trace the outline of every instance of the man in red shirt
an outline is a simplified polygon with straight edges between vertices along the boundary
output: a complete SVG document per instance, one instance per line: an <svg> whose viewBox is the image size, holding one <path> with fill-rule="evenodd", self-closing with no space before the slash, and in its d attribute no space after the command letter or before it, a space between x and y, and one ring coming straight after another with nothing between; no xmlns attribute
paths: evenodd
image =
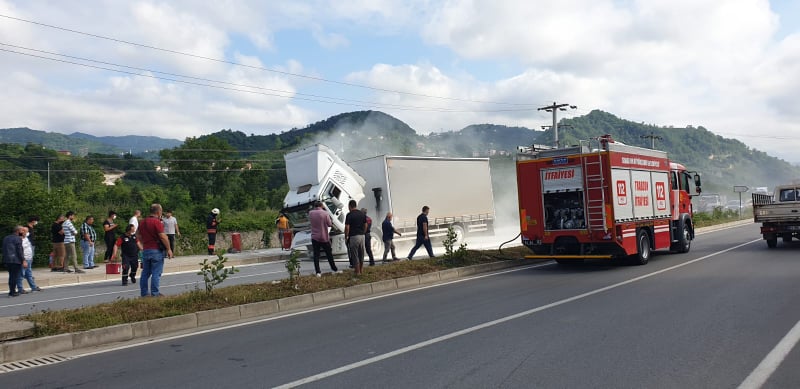
<svg viewBox="0 0 800 389"><path fill-rule="evenodd" d="M140 294L142 297L151 296L155 297L160 296L159 289L160 279L164 264L165 258L173 258L173 254L170 248L168 237L164 231L161 220L162 208L160 204L152 204L150 208L150 215L140 222L136 234L141 242L143 248L142 255L142 269L140 281Z"/></svg>

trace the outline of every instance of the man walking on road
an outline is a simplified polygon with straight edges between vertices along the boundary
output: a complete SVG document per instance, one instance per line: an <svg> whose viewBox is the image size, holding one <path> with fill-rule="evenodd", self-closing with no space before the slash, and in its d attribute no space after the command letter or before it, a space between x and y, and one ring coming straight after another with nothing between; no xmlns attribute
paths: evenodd
<svg viewBox="0 0 800 389"><path fill-rule="evenodd" d="M423 206L421 214L417 218L416 225L417 223L417 233L416 242L414 246L407 257L408 261L412 259L416 251L419 247L424 245L430 258L434 258L428 230L428 220L427 216L430 208L427 206Z"/></svg>
<svg viewBox="0 0 800 389"><path fill-rule="evenodd" d="M386 262L389 251L391 251L392 256L392 260L397 261L398 259L395 250L395 246L393 240L395 234L401 236L400 232L396 231L392 223L393 214L391 212L387 212L386 216L382 224L382 231L383 235L382 237L384 245L384 251L382 261Z"/></svg>
<svg viewBox="0 0 800 389"><path fill-rule="evenodd" d="M142 269L140 281L140 295L143 297L150 296L157 297L162 295L159 291L160 279L163 270L165 258L173 258L173 253L169 247L169 242L163 228L163 224L161 220L162 209L160 204L152 204L150 208L150 214L140 224L136 234L142 245L143 250Z"/></svg>
<svg viewBox="0 0 800 389"><path fill-rule="evenodd" d="M340 273L336 265L333 257L329 234L329 228L333 225L330 216L325 210L321 201L315 201L314 208L309 213L309 217L311 228L311 234L315 271L316 277L321 277L321 272L319 263L320 251L324 250L331 270L335 273Z"/></svg>
<svg viewBox="0 0 800 389"><path fill-rule="evenodd" d="M348 204L349 206L349 211L345 219L345 234L347 241L348 251L351 265L355 270L355 275L361 275L362 273L365 247L364 247L366 224L367 224L366 215L357 209L357 204L355 200L350 200Z"/></svg>
<svg viewBox="0 0 800 389"><path fill-rule="evenodd" d="M6 236L3 240L3 245L2 249L3 255L3 263L9 273L8 288L9 286L9 297L15 297L20 295L17 291L19 280L24 262L24 256L22 244L22 238L20 234L22 230L22 226L16 226L11 234Z"/></svg>

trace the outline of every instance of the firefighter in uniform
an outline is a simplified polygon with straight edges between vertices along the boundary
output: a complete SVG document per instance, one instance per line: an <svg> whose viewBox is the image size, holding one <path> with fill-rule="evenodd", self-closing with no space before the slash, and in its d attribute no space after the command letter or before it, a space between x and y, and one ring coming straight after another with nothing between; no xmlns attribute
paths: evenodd
<svg viewBox="0 0 800 389"><path fill-rule="evenodd" d="M218 218L219 212L220 212L218 208L214 208L208 216L206 222L207 231L208 237L208 255L213 255L215 250L215 243L217 230L220 219Z"/></svg>
<svg viewBox="0 0 800 389"><path fill-rule="evenodd" d="M124 234L117 239L113 247L112 257L122 258L122 285L127 285L129 277L132 284L136 284L136 273L138 268L139 254L142 249L142 245L135 234L135 225L129 224L126 228Z"/></svg>

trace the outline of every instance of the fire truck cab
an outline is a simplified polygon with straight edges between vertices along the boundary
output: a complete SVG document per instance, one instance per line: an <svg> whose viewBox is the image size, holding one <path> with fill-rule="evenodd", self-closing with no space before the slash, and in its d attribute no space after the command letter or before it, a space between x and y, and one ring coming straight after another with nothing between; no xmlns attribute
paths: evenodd
<svg viewBox="0 0 800 389"><path fill-rule="evenodd" d="M516 166L522 243L536 254L526 258L551 258L562 264L590 258L630 258L637 264L647 264L653 250L668 250L681 253L689 252L694 235L694 226L690 182L694 184L696 194L701 192L699 174L692 175L683 165L669 161L666 152L626 145L614 141L610 135L605 135L573 147L539 150L519 154Z"/></svg>

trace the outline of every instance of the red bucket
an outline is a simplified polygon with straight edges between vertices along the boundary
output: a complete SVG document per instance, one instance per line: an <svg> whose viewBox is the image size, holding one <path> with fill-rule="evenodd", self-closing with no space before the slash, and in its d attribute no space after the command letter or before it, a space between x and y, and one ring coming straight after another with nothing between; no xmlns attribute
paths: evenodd
<svg viewBox="0 0 800 389"><path fill-rule="evenodd" d="M107 263L105 264L106 270L106 274L121 274L121 263Z"/></svg>

